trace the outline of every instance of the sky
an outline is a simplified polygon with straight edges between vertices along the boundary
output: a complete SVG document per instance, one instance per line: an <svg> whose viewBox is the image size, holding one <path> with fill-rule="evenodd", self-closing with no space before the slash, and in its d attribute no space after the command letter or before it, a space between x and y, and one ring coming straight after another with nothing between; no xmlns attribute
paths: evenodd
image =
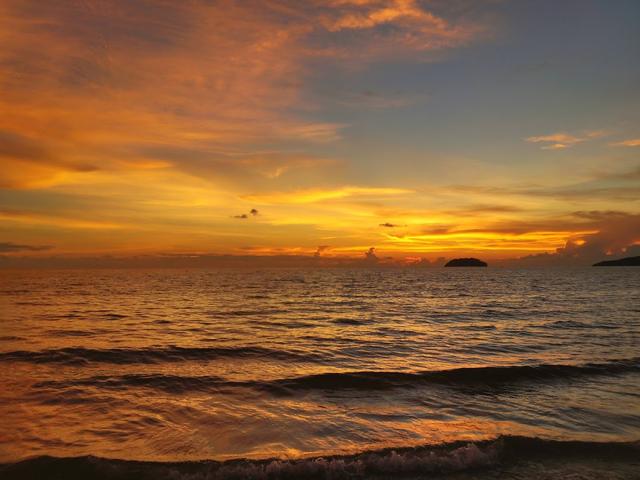
<svg viewBox="0 0 640 480"><path fill-rule="evenodd" d="M390 259L407 263L465 256L535 264L585 262L640 252L640 2L633 0L254 0L129 0L72 1L4 0L0 4L0 250L2 258L168 255L308 256L326 258Z"/></svg>

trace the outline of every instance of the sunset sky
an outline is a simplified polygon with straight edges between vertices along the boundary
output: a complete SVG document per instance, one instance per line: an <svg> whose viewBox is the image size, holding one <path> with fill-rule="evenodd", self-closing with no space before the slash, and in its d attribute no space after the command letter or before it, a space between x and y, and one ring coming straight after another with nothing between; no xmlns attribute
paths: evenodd
<svg viewBox="0 0 640 480"><path fill-rule="evenodd" d="M276 0L248 1L182 0L78 1L2 0L0 8L0 256L186 254L361 256L373 246L377 255L404 260L472 255L487 259L579 257L589 261L607 254L622 256L640 249L640 3L636 0L432 0Z"/></svg>

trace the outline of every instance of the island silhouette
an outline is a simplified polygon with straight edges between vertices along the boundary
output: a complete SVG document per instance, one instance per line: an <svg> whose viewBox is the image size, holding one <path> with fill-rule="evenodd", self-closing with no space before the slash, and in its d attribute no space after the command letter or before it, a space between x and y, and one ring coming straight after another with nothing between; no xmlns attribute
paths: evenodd
<svg viewBox="0 0 640 480"><path fill-rule="evenodd" d="M446 267L486 267L489 265L483 261L476 258L457 258L451 260L444 265Z"/></svg>
<svg viewBox="0 0 640 480"><path fill-rule="evenodd" d="M620 259L603 261L594 264L592 265L597 267L604 266L640 266L640 256L636 256L632 257L628 257Z"/></svg>

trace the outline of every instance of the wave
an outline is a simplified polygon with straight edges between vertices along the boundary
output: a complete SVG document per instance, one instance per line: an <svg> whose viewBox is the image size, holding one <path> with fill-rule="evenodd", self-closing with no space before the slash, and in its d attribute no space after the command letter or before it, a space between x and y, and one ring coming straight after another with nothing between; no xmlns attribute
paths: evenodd
<svg viewBox="0 0 640 480"><path fill-rule="evenodd" d="M419 373L378 371L324 373L274 381L274 385L279 391L283 388L293 390L330 390L345 389L374 390L407 387L422 384L436 384L450 386L478 386L485 387L531 381L548 381L556 379L569 379L578 377L600 375L615 375L640 371L640 357L631 359L618 360L605 363L576 365L562 365L544 364L533 366L502 366L480 367L418 372Z"/></svg>
<svg viewBox="0 0 640 480"><path fill-rule="evenodd" d="M213 376L200 376L194 377L157 374L127 374L119 376L97 376L66 381L43 381L33 384L37 388L65 388L88 387L119 390L124 387L148 388L174 394L180 394L195 391L200 392L218 390L235 386L246 387L248 383L227 381L221 377Z"/></svg>
<svg viewBox="0 0 640 480"><path fill-rule="evenodd" d="M573 320L558 320L542 325L542 326L546 328L557 329L565 330L563 329L607 329L609 330L622 328L622 326L613 324L601 323L582 322Z"/></svg>
<svg viewBox="0 0 640 480"><path fill-rule="evenodd" d="M322 391L353 390L363 391L413 387L430 384L450 387L490 389L526 382L546 382L588 376L606 375L611 376L640 371L640 357L597 364L571 365L552 365L463 368L415 373L401 372L375 371L322 373L267 381L232 381L216 376L182 376L158 374L130 374L119 376L99 376L61 381L45 381L33 384L37 388L59 388L80 387L111 388L134 387L156 389L171 393L222 391L233 388L249 388L266 392L275 395L289 395L299 391L318 390Z"/></svg>
<svg viewBox="0 0 640 480"><path fill-rule="evenodd" d="M354 326L363 325L367 323L369 323L365 320L361 320L350 318L336 318L338 319L331 320L331 322L340 325L349 325Z"/></svg>
<svg viewBox="0 0 640 480"><path fill-rule="evenodd" d="M457 478L497 478L510 473L517 470L521 478L539 477L545 464L555 459L563 461L559 469L558 462L543 476L548 479L572 477L571 463L579 462L580 478L600 478L596 476L586 476L595 469L590 463L593 457L606 464L606 473L633 472L640 452L640 443L607 443L545 440L536 438L506 436L493 440L470 443L459 442L441 445L367 451L350 455L341 455L290 460L274 459L261 460L241 459L225 461L158 462L118 460L89 456L69 458L42 456L0 466L0 477L7 479L66 478L90 478L98 480L127 479L219 480L236 479L272 480L287 479L354 479L413 478L417 475L455 473Z"/></svg>
<svg viewBox="0 0 640 480"><path fill-rule="evenodd" d="M188 347L168 346L141 349L129 348L95 349L79 347L74 347L36 351L13 351L0 353L0 362L50 363L72 365L85 365L93 362L112 364L151 364L167 362L196 361L210 360L221 358L266 358L289 361L316 361L320 359L316 356L308 353L300 353L253 346L237 347Z"/></svg>

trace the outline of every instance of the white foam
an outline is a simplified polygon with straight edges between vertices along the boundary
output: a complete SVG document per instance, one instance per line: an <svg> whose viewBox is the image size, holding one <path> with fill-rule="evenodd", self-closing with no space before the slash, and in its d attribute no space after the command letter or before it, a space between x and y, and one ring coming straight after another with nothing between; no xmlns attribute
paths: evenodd
<svg viewBox="0 0 640 480"><path fill-rule="evenodd" d="M268 462L249 462L226 464L200 477L189 477L194 479L199 478L229 480L259 480L319 478L326 479L358 478L367 475L400 475L457 471L476 467L489 466L496 462L498 455L497 447L493 444L482 449L473 443L449 451L425 450L392 451L377 453L367 453L349 457L319 458L293 461L275 460Z"/></svg>

